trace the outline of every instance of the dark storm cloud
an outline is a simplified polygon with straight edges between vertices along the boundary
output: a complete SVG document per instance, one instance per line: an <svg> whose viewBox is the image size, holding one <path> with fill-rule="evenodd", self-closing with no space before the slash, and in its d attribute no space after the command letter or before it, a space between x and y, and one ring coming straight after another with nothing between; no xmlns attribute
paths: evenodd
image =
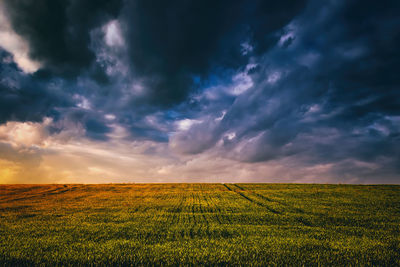
<svg viewBox="0 0 400 267"><path fill-rule="evenodd" d="M47 80L43 81L24 74L19 70L15 64L6 62L6 59L11 55L0 49L0 73L0 123L4 123L11 120L14 121L33 121L37 122L42 120L44 116L54 117L58 115L55 107L63 107L70 106L72 103L66 93L47 83Z"/></svg>
<svg viewBox="0 0 400 267"><path fill-rule="evenodd" d="M168 141L168 133L148 123L144 118L150 114L173 107L182 114L195 113L196 105L184 102L190 94L202 89L211 76L223 76L227 73L233 73L247 64L250 56L259 55L278 40L275 31L284 26L303 9L304 4L301 0L289 8L285 7L288 3L273 4L262 1L255 1L249 5L246 1L222 1L217 3L206 1L197 2L177 1L168 2L160 1L126 1L118 17L123 45L108 47L103 44L104 32L98 31L91 35L97 38L92 41L93 49L100 57L100 63L108 68L111 85L100 87L91 99L96 106L100 106L118 116L117 120L130 131L134 139L143 140ZM250 43L254 50L246 54L243 53L243 43ZM176 118L165 116L163 123L167 125ZM135 86L141 89L139 93L133 93ZM211 103L208 108L218 110ZM128 74L120 74L127 69Z"/></svg>
<svg viewBox="0 0 400 267"><path fill-rule="evenodd" d="M44 64L44 68L59 75L69 76L78 74L82 71L90 67L95 58L94 53L89 49L90 41L90 30L100 25L119 12L121 0L107 1L51 0L28 1L22 0L5 0L6 13L9 18L14 31L28 41L30 49L30 57ZM99 71L97 66L94 66L94 75Z"/></svg>
<svg viewBox="0 0 400 267"><path fill-rule="evenodd" d="M200 127L195 126L186 132L180 134L173 140L179 151L191 154L200 153L217 145L218 139L223 141L221 154L246 162L262 162L287 158L302 162L307 165L335 164L334 172L338 174L347 171L349 176L360 177L368 172L360 167L351 172L349 166L358 162L376 164L374 171L369 170L369 176L381 172L391 179L399 175L400 155L400 89L396 71L399 67L400 21L398 16L399 6L398 2L392 1L384 5L376 2L342 1L321 2L317 1L310 1L305 11L279 32L280 40L278 44L257 59L258 67L249 72L254 84L250 89L237 97L227 110L226 116L216 125ZM211 132L214 138L206 138Z"/></svg>
<svg viewBox="0 0 400 267"><path fill-rule="evenodd" d="M141 79L148 90L147 96L151 103L166 106L178 103L185 99L196 86L193 82L194 76L206 79L213 67L231 68L236 69L246 63L251 53L244 55L242 44L248 42L255 48L253 53L262 53L276 41L272 33L284 26L300 12L303 6L303 1L280 1L278 5L275 1L181 1L131 1L127 3L122 12L122 17L125 27L131 65L137 77Z"/></svg>
<svg viewBox="0 0 400 267"><path fill-rule="evenodd" d="M107 122L104 118L100 112L100 114L91 110L84 109L75 107L69 107L63 111L63 119L55 122L52 126L53 126L52 131L55 133L59 133L64 130L84 128L84 133L87 138L97 141L105 141L109 140L109 135L112 131L111 127L109 126Z"/></svg>
<svg viewBox="0 0 400 267"><path fill-rule="evenodd" d="M395 10L400 11L398 2L393 1L384 6L375 2L350 2L336 2L320 19L317 24L312 25L308 18L318 10L326 8L322 3L311 3L308 12L298 21L297 46L293 43L292 53L289 44L288 53L298 57L303 54L317 55L314 65L306 60L300 63L306 64L309 74L307 79L295 81L301 76L297 74L287 78L278 99L281 103L278 110L283 111L273 125L266 125L265 132L256 145L249 149L247 160L256 161L280 157L292 152L299 158L303 157L312 164L340 162L351 159L374 163L386 158L385 164L378 164L379 168L383 166L394 171L400 162L400 130L398 117L400 113L400 95L399 84L395 71L399 65L400 56L397 48L400 43L400 21ZM289 137L283 143L269 138L270 134ZM262 127L264 119L272 116L264 116L256 123ZM286 103L287 95L292 98ZM317 105L305 112L311 105ZM307 134L309 139L303 139ZM266 98L271 96L268 92ZM254 106L253 102L248 106ZM330 129L327 133L324 129Z"/></svg>
<svg viewBox="0 0 400 267"><path fill-rule="evenodd" d="M109 85L99 86L91 84L82 91L78 85L69 84L64 100L73 108L79 103L73 103L72 95L77 91L82 97L88 97L92 103L122 117L130 116L137 119L133 120L118 119L131 132L133 138L168 141L168 134L159 129L155 128L140 117L156 112L159 106L166 107L182 103L191 92L201 87L201 83L193 81L198 77L200 81L208 78L212 70L237 69L248 61L250 54L260 54L277 41L273 33L286 24L302 10L304 4L301 0L288 8L286 2L276 4L263 1L256 1L249 4L244 1L198 2L176 1L128 1L122 4L121 1L70 1L5 1L6 12L14 31L27 41L30 49L30 58L40 61L43 67L28 81L41 80L41 84L34 82L27 88L18 92L18 99L5 106L4 120L40 120L44 116L51 116L60 105L64 106L46 84L58 77L79 77L84 80L109 81ZM104 37L104 32L98 30L111 20L118 17L121 26L122 36L126 43L124 48L96 50ZM82 119L81 123L86 128L88 138L105 139L110 130L98 115L95 121ZM130 83L138 83L143 89L141 94L126 97L126 93ZM119 62L124 62L130 70L127 76L121 76L118 71ZM250 43L254 48L253 53L243 54L242 43ZM37 112L27 113L22 103L18 101L25 101L34 111L37 106ZM107 67L112 67L117 74L109 77L105 73ZM123 98L132 98L128 102L115 105ZM99 51L104 56L103 61L99 60ZM128 62L125 55L121 51L128 54ZM11 90L5 87L1 90Z"/></svg>
<svg viewBox="0 0 400 267"><path fill-rule="evenodd" d="M169 142L170 148L182 154L194 155L209 152L224 158L250 163L286 160L299 167L328 165L333 176L358 177L361 182L382 175L385 181L395 181L400 175L400 95L398 72L400 61L400 1L278 1L179 1L4 1L14 31L28 42L31 58L42 62L42 69L33 75L25 74L5 58L11 56L2 51L0 70L0 124L11 120L24 121L42 121L43 117L52 117L54 121L53 130L58 133L70 125L83 128L87 138L97 141L109 141L115 127L122 127L127 133L123 140ZM107 36L115 39L110 44L106 40Z"/></svg>
<svg viewBox="0 0 400 267"><path fill-rule="evenodd" d="M86 137L96 140L104 141L108 139L107 134L112 131L108 126L102 115L87 109L78 107L80 103L77 100L78 93L92 93L89 87L83 92L80 87L75 84L56 77L40 77L37 75L28 75L24 73L13 63L8 60L12 56L4 51L0 49L0 61L4 63L0 65L0 124L10 121L16 121L23 122L27 121L42 122L45 116L53 119L53 125L48 126L50 133L55 134L70 126L77 127L81 126L85 128ZM64 119L69 122L65 125Z"/></svg>
<svg viewBox="0 0 400 267"><path fill-rule="evenodd" d="M86 134L89 138L97 140L106 140L108 139L106 135L106 134L111 132L111 131L110 127L99 121L94 119L88 119L85 124Z"/></svg>

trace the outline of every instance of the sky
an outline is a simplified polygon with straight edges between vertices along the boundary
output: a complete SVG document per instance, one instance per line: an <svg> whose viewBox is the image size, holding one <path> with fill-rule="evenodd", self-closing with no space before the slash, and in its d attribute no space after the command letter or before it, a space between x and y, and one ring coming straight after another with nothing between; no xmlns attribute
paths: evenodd
<svg viewBox="0 0 400 267"><path fill-rule="evenodd" d="M400 1L311 0L281 1L257 0L206 0L198 1L176 0L0 0L0 183L68 183L219 182L374 183L400 183Z"/></svg>

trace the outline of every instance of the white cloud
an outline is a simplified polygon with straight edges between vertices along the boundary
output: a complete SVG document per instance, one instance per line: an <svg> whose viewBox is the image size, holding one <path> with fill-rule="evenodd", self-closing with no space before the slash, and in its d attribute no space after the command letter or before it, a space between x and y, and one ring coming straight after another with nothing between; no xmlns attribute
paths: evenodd
<svg viewBox="0 0 400 267"><path fill-rule="evenodd" d="M192 125L201 123L203 121L199 120L188 119L184 119L176 122L177 128L177 129L181 131L185 131L191 128Z"/></svg>
<svg viewBox="0 0 400 267"><path fill-rule="evenodd" d="M225 110L223 110L222 113L223 114L219 117L215 118L215 121L221 121L225 116L227 111Z"/></svg>
<svg viewBox="0 0 400 267"><path fill-rule="evenodd" d="M1 47L13 55L13 60L23 71L27 73L31 73L36 71L40 68L41 64L37 61L30 59L29 55L30 49L28 44L23 38L13 31L9 21L5 14L5 10L1 0L0 2L0 47Z"/></svg>
<svg viewBox="0 0 400 267"><path fill-rule="evenodd" d="M281 36L279 42L278 42L280 46L282 46L288 41L291 39L293 40L295 37L295 35L293 31L290 31Z"/></svg>
<svg viewBox="0 0 400 267"><path fill-rule="evenodd" d="M119 20L113 20L104 26L103 30L105 34L105 41L108 46L113 47L123 46L125 42L121 32L121 27L118 21Z"/></svg>
<svg viewBox="0 0 400 267"><path fill-rule="evenodd" d="M42 146L46 146L46 140L48 136L47 127L53 120L49 118L45 118L42 123L28 122L20 122L10 121L5 124L0 125L0 141L10 143L14 147L19 147Z"/></svg>
<svg viewBox="0 0 400 267"><path fill-rule="evenodd" d="M77 106L78 107L82 108L83 109L87 109L87 110L91 109L91 104L89 100L85 97L84 96L75 94L73 97L74 99L78 101Z"/></svg>
<svg viewBox="0 0 400 267"><path fill-rule="evenodd" d="M228 139L229 140L231 140L235 138L236 137L236 133L235 132L232 132L228 133L225 135Z"/></svg>
<svg viewBox="0 0 400 267"><path fill-rule="evenodd" d="M116 118L116 116L112 114L106 114L104 115L105 119L110 120L115 120Z"/></svg>
<svg viewBox="0 0 400 267"><path fill-rule="evenodd" d="M275 84L279 79L280 81L281 75L282 74L278 71L273 71L275 72L270 73L268 77L267 82L271 84Z"/></svg>
<svg viewBox="0 0 400 267"><path fill-rule="evenodd" d="M240 72L235 75L232 79L233 83L233 86L227 88L228 93L235 95L239 95L243 93L253 86L253 82L252 78L248 75L249 70L255 67L257 65L253 64L248 64L243 72Z"/></svg>

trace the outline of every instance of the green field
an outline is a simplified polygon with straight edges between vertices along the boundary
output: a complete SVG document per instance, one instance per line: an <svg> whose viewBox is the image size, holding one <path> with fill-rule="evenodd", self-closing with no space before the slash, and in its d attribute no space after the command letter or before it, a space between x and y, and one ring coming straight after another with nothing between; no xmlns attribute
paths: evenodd
<svg viewBox="0 0 400 267"><path fill-rule="evenodd" d="M386 185L365 186L355 185L250 184L111 184L107 185L0 185L0 265L12 266L25 265L247 265L295 265L318 266L335 265L350 266L369 265L400 266L400 186Z"/></svg>

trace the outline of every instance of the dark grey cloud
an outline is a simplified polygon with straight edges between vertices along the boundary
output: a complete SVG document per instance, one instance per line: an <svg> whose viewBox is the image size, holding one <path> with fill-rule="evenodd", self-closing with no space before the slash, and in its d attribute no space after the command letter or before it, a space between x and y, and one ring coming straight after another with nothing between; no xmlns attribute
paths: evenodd
<svg viewBox="0 0 400 267"><path fill-rule="evenodd" d="M45 81L33 78L21 72L14 63L6 62L6 58L10 57L10 54L0 49L0 73L0 123L4 123L11 120L14 121L42 121L43 117L54 117L59 116L55 107L64 107L72 105L67 93L57 88L57 86L52 86L58 81L54 80L52 85L47 79Z"/></svg>
<svg viewBox="0 0 400 267"><path fill-rule="evenodd" d="M257 58L258 67L249 72L255 84L249 90L238 96L231 102L223 119L214 127L192 128L184 133L180 133L175 140L180 151L190 154L203 152L217 146L218 140L224 141L219 154L246 162L264 162L286 158L301 162L305 167L321 164L334 164L333 171L337 175L360 177L364 175L369 177L376 176L381 173L388 182L399 177L400 153L400 120L400 90L396 72L400 57L398 53L400 21L394 10L400 11L397 1L383 5L375 2L341 1L322 2L310 0L305 11L280 31L280 40L276 46ZM351 167L361 162L375 167L363 168L359 166L351 171ZM201 149L193 149L194 144L201 144ZM204 138L211 132L214 138Z"/></svg>
<svg viewBox="0 0 400 267"><path fill-rule="evenodd" d="M83 71L90 69L95 58L94 53L89 49L90 41L90 30L105 22L116 15L121 7L121 0L110 1L48 0L31 1L17 0L4 1L7 15L15 32L27 40L30 48L30 57L44 64L44 69L52 73L69 77L74 76ZM94 76L100 71L97 66L93 66Z"/></svg>
<svg viewBox="0 0 400 267"><path fill-rule="evenodd" d="M107 122L102 115L92 111L79 108L68 108L68 110L64 111L64 115L63 117L64 121L60 121L60 123L55 123L54 128L54 132L60 132L64 130L69 127L72 128L77 128L82 127L85 131L85 136L90 139L98 141L105 141L109 140L108 134L112 131L111 127L107 123Z"/></svg>
<svg viewBox="0 0 400 267"><path fill-rule="evenodd" d="M148 90L146 96L151 103L167 107L185 100L191 91L198 89L193 81L194 77L207 78L216 67L237 69L246 63L251 53L243 55L241 43L250 42L254 48L254 53L262 53L276 41L272 33L284 26L299 13L304 5L303 1L298 1L294 4L290 1L280 1L279 4L273 1L222 1L176 1L131 1L127 3L122 12L122 18L125 28L131 65L137 77L142 80Z"/></svg>
<svg viewBox="0 0 400 267"><path fill-rule="evenodd" d="M87 137L96 140L104 141L108 140L107 134L112 132L103 115L91 110L79 107L80 101L79 94L92 93L89 87L83 93L80 87L73 82L56 77L56 76L43 78L36 75L28 75L24 73L13 63L7 61L12 56L3 50L0 50L0 61L4 63L0 65L0 124L5 123L8 121L13 121L24 122L28 121L37 122L42 122L45 117L53 118L54 125L49 126L49 131L54 134L58 133L68 127L83 127ZM64 123L65 119L69 123Z"/></svg>
<svg viewBox="0 0 400 267"><path fill-rule="evenodd" d="M174 135L170 142L172 148L181 153L186 154L197 154L201 153L214 146L219 139L221 134L221 128L218 123L212 118L206 118L201 121L192 125L189 129L180 133Z"/></svg>
<svg viewBox="0 0 400 267"><path fill-rule="evenodd" d="M285 1L171 1L4 1L13 30L28 42L32 59L42 62L42 68L33 75L25 74L5 58L11 56L2 51L0 69L0 124L11 120L24 121L40 121L46 116L54 119L53 132L58 133L70 125L83 128L87 138L97 141L109 141L115 126L122 127L127 133L123 140L168 142L172 151L191 156L207 153L248 163L259 163L285 160L299 167L329 165L332 175L344 177L365 177L365 181L372 181L381 174L385 182L398 181L400 174L400 91L398 80L400 33L399 1ZM106 33L105 26L114 23L114 32ZM114 44L107 43L107 34L114 34ZM190 126L179 127L186 119Z"/></svg>

